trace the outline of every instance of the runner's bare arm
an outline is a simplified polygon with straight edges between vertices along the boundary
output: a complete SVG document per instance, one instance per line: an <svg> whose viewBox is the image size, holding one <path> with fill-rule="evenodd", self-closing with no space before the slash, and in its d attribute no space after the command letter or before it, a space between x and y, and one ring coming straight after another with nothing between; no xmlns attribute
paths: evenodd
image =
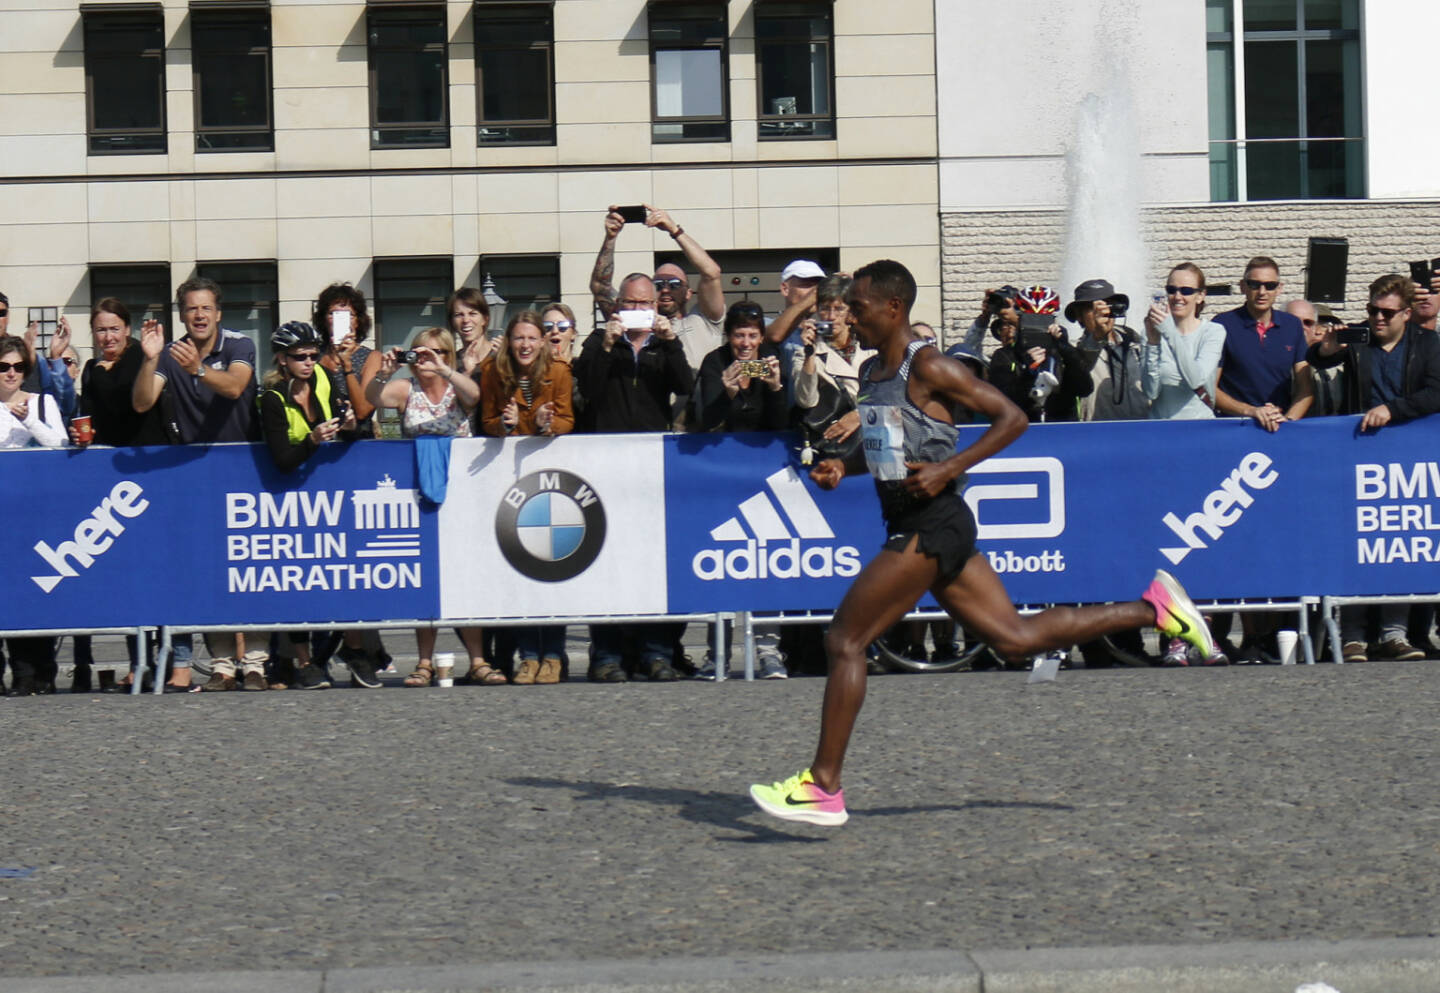
<svg viewBox="0 0 1440 993"><path fill-rule="evenodd" d="M981 413L991 421L988 429L972 444L941 463L906 463L912 472L905 482L906 489L917 495L935 496L971 467L1004 449L1024 432L1029 423L1025 414L997 389L974 375L960 362L931 349L924 349L916 354L911 373L911 398L931 416L950 420L952 408L959 406Z"/></svg>

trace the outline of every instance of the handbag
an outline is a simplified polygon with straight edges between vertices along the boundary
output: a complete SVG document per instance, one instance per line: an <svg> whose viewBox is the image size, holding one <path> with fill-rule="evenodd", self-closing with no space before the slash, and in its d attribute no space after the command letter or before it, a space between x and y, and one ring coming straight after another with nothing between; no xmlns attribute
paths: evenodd
<svg viewBox="0 0 1440 993"><path fill-rule="evenodd" d="M804 447L811 449L817 459L835 458L846 460L859 450L862 439L860 430L856 430L843 440L826 439L823 434L829 426L850 412L858 409L856 402L846 390L831 380L823 376L818 378L818 401L812 408L794 408L795 425L801 433Z"/></svg>

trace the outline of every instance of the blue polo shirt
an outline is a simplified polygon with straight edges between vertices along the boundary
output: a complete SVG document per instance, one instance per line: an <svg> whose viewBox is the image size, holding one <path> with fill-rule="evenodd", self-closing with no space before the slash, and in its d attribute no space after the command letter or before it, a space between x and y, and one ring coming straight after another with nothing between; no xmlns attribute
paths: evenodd
<svg viewBox="0 0 1440 993"><path fill-rule="evenodd" d="M1271 319L1274 323L1262 339L1256 328L1257 322L1243 306L1218 315L1213 319L1226 330L1226 340L1222 353L1219 387L1236 400L1255 406L1271 403L1283 411L1292 404L1293 365L1304 360L1307 345L1302 324L1295 315L1272 309Z"/></svg>

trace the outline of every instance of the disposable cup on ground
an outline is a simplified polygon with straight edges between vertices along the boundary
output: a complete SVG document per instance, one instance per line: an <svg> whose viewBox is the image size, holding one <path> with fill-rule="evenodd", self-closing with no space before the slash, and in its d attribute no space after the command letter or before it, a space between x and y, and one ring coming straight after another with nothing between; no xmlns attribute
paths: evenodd
<svg viewBox="0 0 1440 993"><path fill-rule="evenodd" d="M455 653L444 652L446 653L436 653L435 660L437 685L441 687L450 687L454 685L453 676L453 670L455 659Z"/></svg>
<svg viewBox="0 0 1440 993"><path fill-rule="evenodd" d="M1277 634L1277 641L1282 665L1293 665L1297 663L1298 632L1292 630L1279 630Z"/></svg>

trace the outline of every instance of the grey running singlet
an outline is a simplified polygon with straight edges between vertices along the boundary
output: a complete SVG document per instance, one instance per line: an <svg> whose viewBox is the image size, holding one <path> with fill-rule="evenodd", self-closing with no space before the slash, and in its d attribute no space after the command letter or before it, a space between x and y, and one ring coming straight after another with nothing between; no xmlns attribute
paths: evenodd
<svg viewBox="0 0 1440 993"><path fill-rule="evenodd" d="M871 372L879 366L879 356L869 359L862 370L858 401L864 452L868 469L878 484L902 481L909 474L904 462L941 462L955 454L958 431L957 426L937 420L918 408L908 397L908 380L914 355L922 348L934 346L929 340L917 339L907 347L905 358L895 375L888 379L876 381ZM964 476L955 482L957 487L964 487Z"/></svg>

